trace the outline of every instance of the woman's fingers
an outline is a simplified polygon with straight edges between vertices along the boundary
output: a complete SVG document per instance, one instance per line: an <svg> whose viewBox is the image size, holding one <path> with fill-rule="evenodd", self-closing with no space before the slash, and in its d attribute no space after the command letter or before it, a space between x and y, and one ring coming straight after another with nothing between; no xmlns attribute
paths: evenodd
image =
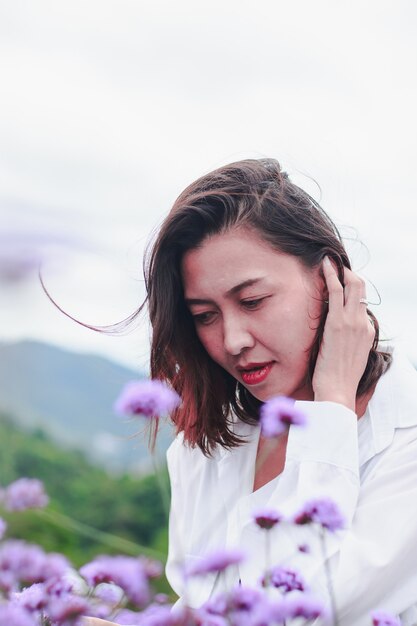
<svg viewBox="0 0 417 626"><path fill-rule="evenodd" d="M345 299L345 309L348 314L353 314L357 313L365 317L367 307L365 303L361 302L361 299L366 299L366 288L365 281L353 272L347 268L345 268L344 275L345 285L344 289Z"/></svg>
<svg viewBox="0 0 417 626"><path fill-rule="evenodd" d="M330 259L326 256L323 261L323 272L328 292L329 306L329 314L331 310L336 313L342 313L344 305L344 291L343 286L340 282L337 272Z"/></svg>
<svg viewBox="0 0 417 626"><path fill-rule="evenodd" d="M366 298L366 285L363 279L346 267L344 269L344 285L341 284L335 267L328 257L325 257L323 264L323 271L329 295L329 313L340 316L343 312L349 315L357 313L361 315L366 312L366 304L360 301Z"/></svg>

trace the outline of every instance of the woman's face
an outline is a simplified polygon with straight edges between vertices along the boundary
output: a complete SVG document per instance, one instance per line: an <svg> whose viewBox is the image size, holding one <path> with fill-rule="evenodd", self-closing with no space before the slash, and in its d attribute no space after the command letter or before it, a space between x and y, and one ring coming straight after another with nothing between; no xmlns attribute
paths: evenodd
<svg viewBox="0 0 417 626"><path fill-rule="evenodd" d="M296 257L276 251L254 231L246 229L236 229L207 238L198 248L189 251L183 256L182 275L186 302L194 319L198 336L210 357L241 383L259 400L264 401L275 395L284 395L299 399L312 399L312 389L306 382L310 350L314 341L322 310L323 282L316 269L306 269Z"/></svg>

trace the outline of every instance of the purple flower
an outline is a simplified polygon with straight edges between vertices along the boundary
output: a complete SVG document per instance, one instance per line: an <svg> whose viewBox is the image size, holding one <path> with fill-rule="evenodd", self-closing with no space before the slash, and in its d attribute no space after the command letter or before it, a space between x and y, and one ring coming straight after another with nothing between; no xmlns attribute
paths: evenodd
<svg viewBox="0 0 417 626"><path fill-rule="evenodd" d="M143 613L139 613L132 611L128 609L123 609L117 613L117 614L112 620L115 624L124 625L135 626L139 626L143 624Z"/></svg>
<svg viewBox="0 0 417 626"><path fill-rule="evenodd" d="M203 608L202 608L197 611L195 616L197 620L193 623L200 626L230 626L232 623L232 621L220 615L210 613L206 613ZM184 623L184 626L191 626L192 622L189 621Z"/></svg>
<svg viewBox="0 0 417 626"><path fill-rule="evenodd" d="M287 616L292 618L301 617L308 620L317 618L325 615L326 611L323 603L315 597L308 594L294 594L296 595L286 597Z"/></svg>
<svg viewBox="0 0 417 626"><path fill-rule="evenodd" d="M111 583L112 582L122 588L128 598L134 603L139 606L147 603L149 599L149 588L146 570L142 559L134 557L122 556L106 556L102 555L85 565L80 569L80 573L91 587L103 582Z"/></svg>
<svg viewBox="0 0 417 626"><path fill-rule="evenodd" d="M7 525L5 521L0 517L0 540L2 539L4 535L7 528Z"/></svg>
<svg viewBox="0 0 417 626"><path fill-rule="evenodd" d="M285 594L295 590L304 591L306 587L306 583L300 574L295 570L286 567L276 566L270 570L269 581L272 586L280 589Z"/></svg>
<svg viewBox="0 0 417 626"><path fill-rule="evenodd" d="M255 521L258 526L263 529L268 530L272 529L276 524L283 520L283 516L279 512L273 509L262 509L255 512L253 515Z"/></svg>
<svg viewBox="0 0 417 626"><path fill-rule="evenodd" d="M142 559L142 564L146 575L148 579L159 578L163 573L164 569L162 563L158 561L145 558L147 559Z"/></svg>
<svg viewBox="0 0 417 626"><path fill-rule="evenodd" d="M104 602L113 605L117 605L123 597L123 591L120 587L113 584L107 583L100 583L94 592L95 596Z"/></svg>
<svg viewBox="0 0 417 626"><path fill-rule="evenodd" d="M209 624L213 626L266 626L277 621L281 623L286 616L282 610L282 602L271 602L262 590L249 587L237 586L229 594L223 593L210 599L200 610L198 617L202 618L198 621L205 626Z"/></svg>
<svg viewBox="0 0 417 626"><path fill-rule="evenodd" d="M382 611L378 610L371 613L372 621L373 626L401 626L401 622L399 618L389 613Z"/></svg>
<svg viewBox="0 0 417 626"><path fill-rule="evenodd" d="M73 590L73 586L68 580L62 579L56 579L52 578L44 582L44 587L48 595L49 596L53 596L60 597L67 594L71 593Z"/></svg>
<svg viewBox="0 0 417 626"><path fill-rule="evenodd" d="M161 381L157 380L146 380L142 381L132 381L126 384L114 406L115 412L121 415L133 416L138 415L142 415L146 417L158 417L163 416L169 413L179 406L181 400L178 394Z"/></svg>
<svg viewBox="0 0 417 626"><path fill-rule="evenodd" d="M17 588L19 582L32 583L43 582L50 579L56 579L64 575L67 571L69 567L69 563L62 555L56 554L46 554L39 546L30 544L19 540L10 540L3 542L0 546L0 587L7 591Z"/></svg>
<svg viewBox="0 0 417 626"><path fill-rule="evenodd" d="M17 283L28 278L39 269L42 263L48 260L56 260L58 248L61 251L75 247L80 248L81 241L69 238L66 234L43 230L44 232L35 232L39 229L27 228L22 229L21 224L17 227L12 208L7 220L8 224L7 229L1 224L0 233L0 282L11 283Z"/></svg>
<svg viewBox="0 0 417 626"><path fill-rule="evenodd" d="M266 595L260 595L257 601L242 608L230 612L228 616L233 626L266 626L277 623L280 624L288 617L288 611L285 603L283 599L273 600L269 599Z"/></svg>
<svg viewBox="0 0 417 626"><path fill-rule="evenodd" d="M173 608L170 606L151 605L146 610L139 614L126 610L120 611L116 618L116 623L143 626L192 626L195 620L190 620L190 610L181 608Z"/></svg>
<svg viewBox="0 0 417 626"><path fill-rule="evenodd" d="M39 252L35 250L12 250L10 245L8 250L0 249L0 281L9 282L11 283L20 281L25 278L39 268L42 258Z"/></svg>
<svg viewBox="0 0 417 626"><path fill-rule="evenodd" d="M6 592L10 592L16 589L17 587L15 578L12 572L8 571L2 571L0 568L0 590L2 590Z"/></svg>
<svg viewBox="0 0 417 626"><path fill-rule="evenodd" d="M283 396L276 396L265 402L260 409L260 417L261 431L263 436L269 438L277 437L287 430L291 424L298 425L306 425L306 418L304 413L295 407L294 400Z"/></svg>
<svg viewBox="0 0 417 626"><path fill-rule="evenodd" d="M308 501L294 519L295 523L300 525L312 523L317 523L332 532L345 527L345 521L337 505L331 499L325 498Z"/></svg>
<svg viewBox="0 0 417 626"><path fill-rule="evenodd" d="M48 595L43 583L38 583L24 589L19 593L15 593L13 596L13 602L31 612L39 611L45 608L48 603Z"/></svg>
<svg viewBox="0 0 417 626"><path fill-rule="evenodd" d="M196 563L189 564L185 569L186 576L205 575L203 574L219 572L224 570L231 565L238 564L244 560L244 553L241 551L236 549L234 550L228 550L214 551L203 557Z"/></svg>
<svg viewBox="0 0 417 626"><path fill-rule="evenodd" d="M10 484L5 490L3 496L5 508L10 511L19 511L31 508L41 508L47 505L49 500L47 494L45 493L43 484L39 479L21 478Z"/></svg>
<svg viewBox="0 0 417 626"><path fill-rule="evenodd" d="M89 616L96 618L103 619L109 619L113 612L114 606L103 603L98 604L94 603L94 606L90 606L90 611ZM83 620L81 626L85 625Z"/></svg>
<svg viewBox="0 0 417 626"><path fill-rule="evenodd" d="M69 620L74 620L78 617L89 614L90 608L88 601L86 599L76 595L71 594L67 594L60 597L51 598L46 612L51 621L58 624L73 623Z"/></svg>
<svg viewBox="0 0 417 626"><path fill-rule="evenodd" d="M44 558L41 571L39 574L39 581L43 581L54 580L58 579L66 573L70 567L68 560L62 555L58 553L50 553L44 555Z"/></svg>
<svg viewBox="0 0 417 626"><path fill-rule="evenodd" d="M11 603L6 604L0 604L0 625L15 626L37 626L39 622L27 611L23 608L18 606Z"/></svg>
<svg viewBox="0 0 417 626"><path fill-rule="evenodd" d="M309 545L304 543L305 544L299 544L297 548L300 553L310 554L310 549Z"/></svg>
<svg viewBox="0 0 417 626"><path fill-rule="evenodd" d="M263 600L265 599L265 595L261 591L248 587L239 586L231 591L229 598L229 603L231 608L246 611L250 611Z"/></svg>
<svg viewBox="0 0 417 626"><path fill-rule="evenodd" d="M213 615L217 615L224 616L228 610L229 602L229 598L228 594L224 593L220 593L212 597L202 606L202 610L206 613Z"/></svg>

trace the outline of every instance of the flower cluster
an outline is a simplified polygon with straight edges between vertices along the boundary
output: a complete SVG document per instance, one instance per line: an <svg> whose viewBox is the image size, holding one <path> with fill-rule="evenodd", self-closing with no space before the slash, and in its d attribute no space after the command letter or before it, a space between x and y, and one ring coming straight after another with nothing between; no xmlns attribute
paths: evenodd
<svg viewBox="0 0 417 626"><path fill-rule="evenodd" d="M210 599L198 612L201 624L224 626L228 624L232 626L241 626L245 625L254 626L262 624L268 625L283 624L289 619L302 618L308 621L326 615L326 611L322 603L315 598L307 594L277 597L272 598L264 590L241 587L237 587L229 593Z"/></svg>
<svg viewBox="0 0 417 626"><path fill-rule="evenodd" d="M260 417L261 431L264 437L269 438L274 438L279 436L287 430L291 425L304 426L307 422L305 414L301 410L296 407L293 399L281 396L277 396L268 400L261 406L260 413Z"/></svg>
<svg viewBox="0 0 417 626"><path fill-rule="evenodd" d="M136 416L141 415L149 418L166 416L179 406L181 400L177 393L162 382L158 380L144 380L142 381L132 381L126 384L114 406L115 412L123 416Z"/></svg>
<svg viewBox="0 0 417 626"><path fill-rule="evenodd" d="M372 621L373 626L401 626L401 622L399 618L392 615L384 611L375 611L371 613Z"/></svg>
<svg viewBox="0 0 417 626"><path fill-rule="evenodd" d="M23 541L11 539L3 542L0 546L0 590L7 592L17 591L22 583L27 583L31 584L51 580L59 579L68 571L69 564L66 558L62 555L53 553L47 554L38 546L33 544L29 544Z"/></svg>
<svg viewBox="0 0 417 626"><path fill-rule="evenodd" d="M244 561L245 555L243 551L239 550L218 550L220 551L213 552L201 558L197 563L193 563L189 565L186 564L184 572L185 576L187 577L203 575L209 573L221 572L228 568L231 565L236 565Z"/></svg>
<svg viewBox="0 0 417 626"><path fill-rule="evenodd" d="M46 506L49 500L47 494L45 493L43 484L39 479L21 478L11 484L0 493L0 503L9 511L21 511L30 508L42 508Z"/></svg>
<svg viewBox="0 0 417 626"><path fill-rule="evenodd" d="M268 567L256 587L237 586L229 592L215 595L199 609L169 606L166 596L152 594L151 580L163 573L161 564L142 557L101 555L83 566L78 574L63 555L46 553L40 546L5 537L8 526L0 516L0 626L82 626L82 616L90 616L132 626L281 626L295 619L297 624L308 623L319 618L328 619L327 609L319 599L313 596L300 573L286 564L275 563ZM318 526L322 539L327 531L334 532L344 527L344 519L336 504L330 499L322 498L308 501L295 516L290 518L273 509L266 508L253 513L253 522L261 529L267 549L272 530L279 532L284 524L307 525ZM129 382L114 406L123 415L141 415L151 418L166 415L179 406L180 397L160 381ZM277 397L266 402L261 409L261 429L264 437L277 437L292 425L304 425L306 419L290 399ZM43 507L49 502L42 483L35 479L21 478L0 491L0 503L7 511L20 511L28 508ZM194 578L220 574L230 567L237 567L245 560L245 554L237 548L210 552L191 563L185 563L183 571L185 586ZM401 626L398 618L381 611L375 611L368 621L375 626ZM295 545L295 553L310 552L307 544Z"/></svg>
<svg viewBox="0 0 417 626"><path fill-rule="evenodd" d="M269 581L272 586L281 590L284 595L292 591L306 591L307 586L302 576L295 570L287 567L277 566L270 571L269 577Z"/></svg>
<svg viewBox="0 0 417 626"><path fill-rule="evenodd" d="M20 540L7 539L0 542L0 626L83 626L82 616L90 616L132 626L280 626L294 619L301 624L322 617L327 619L327 609L322 602L311 594L302 576L295 569L277 564L269 569L258 587L252 588L237 586L229 592L215 595L199 609L178 608L168 605L166 596L160 594L152 597L150 581L162 573L161 564L141 557L115 556L102 555L83 566L78 574L61 554L46 554L40 547ZM342 527L342 518L335 504L329 500L315 500L307 503L292 522L273 509L265 509L254 514L254 522L267 533L280 523L317 524L323 529L333 531ZM228 549L209 553L193 563L184 567L184 578L186 585L190 578L216 574L243 562L245 555L242 551ZM3 489L3 502L13 510L22 508L23 500L27 507L44 505L43 485L21 480L17 487ZM398 618L381 611L375 611L371 616L373 626L401 626ZM0 517L0 534L6 531L6 523ZM9 495L18 493L26 496L18 495L16 501ZM27 494L33 484L32 497Z"/></svg>
<svg viewBox="0 0 417 626"><path fill-rule="evenodd" d="M144 560L140 558L121 556L110 556L102 555L80 569L80 573L87 582L89 586L94 587L100 583L113 583L123 590L129 600L138 606L143 606L150 602L150 592L147 573Z"/></svg>
<svg viewBox="0 0 417 626"><path fill-rule="evenodd" d="M331 500L326 498L325 498L308 501L294 518L294 522L299 525L314 523L318 524L323 528L333 532L337 530L342 529L345 525L345 521L340 511L335 503Z"/></svg>
<svg viewBox="0 0 417 626"><path fill-rule="evenodd" d="M254 519L257 525L261 528L265 530L269 530L276 526L281 520L282 522L283 516L279 512L273 509L263 509L256 511L253 515Z"/></svg>

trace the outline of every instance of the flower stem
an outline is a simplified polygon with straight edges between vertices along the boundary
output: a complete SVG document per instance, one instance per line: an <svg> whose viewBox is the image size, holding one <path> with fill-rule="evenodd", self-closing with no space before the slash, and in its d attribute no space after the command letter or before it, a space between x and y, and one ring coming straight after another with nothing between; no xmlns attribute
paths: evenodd
<svg viewBox="0 0 417 626"><path fill-rule="evenodd" d="M264 530L265 538L265 572L263 581L263 585L265 589L269 589L271 577L270 564L270 529Z"/></svg>
<svg viewBox="0 0 417 626"><path fill-rule="evenodd" d="M333 622L333 626L339 626L335 597L332 578L330 568L330 564L327 558L326 550L325 533L325 529L321 526L319 533L322 552L327 585L330 599Z"/></svg>
<svg viewBox="0 0 417 626"><path fill-rule="evenodd" d="M153 467L157 481L164 511L166 520L169 520L170 500L169 487L164 477L160 461L157 454L157 452L155 449L152 454L152 461Z"/></svg>
<svg viewBox="0 0 417 626"><path fill-rule="evenodd" d="M88 525L73 519L55 510L39 509L33 509L34 515L50 522L61 528L65 528L74 532L79 535L87 537L97 542L130 555L136 556L140 553L155 559L163 561L165 557L164 554L158 551L103 531L94 528Z"/></svg>

